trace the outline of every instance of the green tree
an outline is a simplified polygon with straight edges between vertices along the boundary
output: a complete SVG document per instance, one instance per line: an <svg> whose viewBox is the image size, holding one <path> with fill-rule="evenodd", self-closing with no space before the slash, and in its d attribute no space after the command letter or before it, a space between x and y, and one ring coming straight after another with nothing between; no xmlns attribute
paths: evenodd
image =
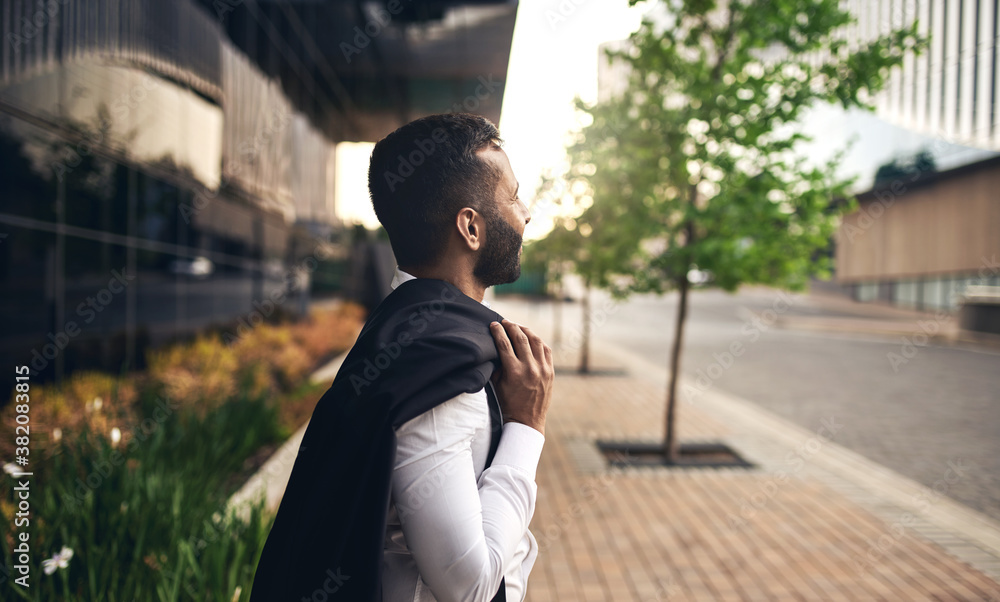
<svg viewBox="0 0 1000 602"><path fill-rule="evenodd" d="M579 372L590 373L590 350L591 328L593 323L591 305L593 288L609 290L620 297L624 293L616 278L616 268L628 260L629 249L619 242L621 237L630 235L631 230L611 213L618 209L609 203L595 204L593 194L605 193L603 186L606 182L597 176L586 179L575 177L570 179L545 174L535 197L559 206L561 215L554 217L554 227L545 238L525 248L526 265L545 265L551 282L557 285L557 298L562 296L562 280L570 271L580 276L584 285L582 326L581 330ZM556 323L560 324L561 318L556 316Z"/></svg>
<svg viewBox="0 0 1000 602"><path fill-rule="evenodd" d="M676 460L675 417L678 377L690 285L688 274L694 268L710 271L717 286L732 292L742 283L762 283L796 290L804 287L812 274L829 274L829 259L816 253L828 244L841 212L830 204L834 197L852 198L849 180L837 178L836 169L844 149L822 165L808 161L799 144L809 139L795 126L807 108L822 102L871 109L871 99L905 55L926 46L913 25L854 46L839 32L854 19L836 0L668 0L661 3L667 17L656 21L647 17L624 50L609 51L607 56L628 66L628 84L623 93L595 105L577 104L590 120L569 147L569 189L583 181L594 204L576 219L576 229L587 228L600 239L598 261L591 261L595 247L588 247L587 262L575 268L593 283L611 283L615 274L629 276L626 293L678 291L679 298L668 385L664 449L668 461Z"/></svg>
<svg viewBox="0 0 1000 602"><path fill-rule="evenodd" d="M936 163L932 154L927 150L923 150L905 159L893 159L879 166L875 173L873 186L877 187L893 180L906 178L911 179L936 171Z"/></svg>

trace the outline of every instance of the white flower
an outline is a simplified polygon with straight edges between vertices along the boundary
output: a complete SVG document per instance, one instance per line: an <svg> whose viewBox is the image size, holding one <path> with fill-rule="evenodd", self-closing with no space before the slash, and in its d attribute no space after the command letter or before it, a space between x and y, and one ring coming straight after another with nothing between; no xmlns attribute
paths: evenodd
<svg viewBox="0 0 1000 602"><path fill-rule="evenodd" d="M114 427L111 431L110 435L111 437L111 441L113 445L117 445L120 441L122 436L119 427Z"/></svg>
<svg viewBox="0 0 1000 602"><path fill-rule="evenodd" d="M42 563L43 570L46 575L52 575L57 569L66 568L74 553L72 549L65 546L50 559L46 559Z"/></svg>
<svg viewBox="0 0 1000 602"><path fill-rule="evenodd" d="M20 473L20 469L15 463L8 462L3 465L3 471L7 473L12 475Z"/></svg>
<svg viewBox="0 0 1000 602"><path fill-rule="evenodd" d="M62 432L60 428L57 427L53 429L52 433L52 437L53 441L57 441L61 440L62 434Z"/></svg>
<svg viewBox="0 0 1000 602"><path fill-rule="evenodd" d="M103 401L101 397L99 396L93 400L93 407L94 411L99 411L103 405Z"/></svg>

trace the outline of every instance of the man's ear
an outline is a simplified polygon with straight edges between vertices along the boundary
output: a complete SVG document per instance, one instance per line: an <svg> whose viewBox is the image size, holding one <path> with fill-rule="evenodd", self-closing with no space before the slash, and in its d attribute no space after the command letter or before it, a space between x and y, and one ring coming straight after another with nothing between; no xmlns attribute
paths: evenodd
<svg viewBox="0 0 1000 602"><path fill-rule="evenodd" d="M485 220L482 215L472 208L467 207L460 210L456 217L456 226L458 234L468 248L472 251L478 251L483 241Z"/></svg>

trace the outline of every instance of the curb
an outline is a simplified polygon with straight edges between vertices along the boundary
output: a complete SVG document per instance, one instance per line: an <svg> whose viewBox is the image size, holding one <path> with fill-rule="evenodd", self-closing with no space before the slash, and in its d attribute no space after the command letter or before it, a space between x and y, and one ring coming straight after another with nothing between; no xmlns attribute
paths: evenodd
<svg viewBox="0 0 1000 602"><path fill-rule="evenodd" d="M261 466L227 502L225 513L233 512L245 519L248 515L250 508L254 503L263 499L266 511L275 511L281 500L302 439L308 424L308 420ZM339 370L349 350L348 349L314 372L310 377L310 381L314 383L331 382Z"/></svg>
<svg viewBox="0 0 1000 602"><path fill-rule="evenodd" d="M858 316L849 320L857 321L869 321L876 323L898 322L901 328L844 328L834 324L808 324L814 319L798 317L780 317L778 323L789 322L783 326L790 329L825 331L849 332L890 336L911 336L920 329L913 325L920 320L937 320L937 312L875 303L865 303L825 294L809 294L805 298L808 303L816 307L836 311L843 311ZM955 327L949 335L937 334L930 337L936 344L953 345L961 343L982 346L994 349L1000 349L1000 334L971 331ZM958 322L959 316L957 311L948 312L951 321ZM904 328L904 324L909 324L909 328ZM839 319L832 318L833 323ZM798 321L798 325L790 324Z"/></svg>
<svg viewBox="0 0 1000 602"><path fill-rule="evenodd" d="M816 479L890 524L904 522L912 531L942 548L951 555L1000 582L1000 522L995 520L827 439L821 439L822 449L809 459L804 475ZM745 399L709 388L696 400L682 403L704 411L733 430L733 434L720 438L765 470L776 468L770 458L781 457L787 448L797 448L817 439L816 433L768 412ZM637 377L653 379L661 386L667 382L667 370L632 352L602 341L602 349L619 361L633 367ZM679 386L693 385L688 378L680 377Z"/></svg>
<svg viewBox="0 0 1000 602"><path fill-rule="evenodd" d="M817 332L847 333L878 336L887 338L904 337L911 337L922 332L918 327L904 322L888 325L890 321L858 318L843 319L835 318L817 318L797 316L781 316L776 321L776 326L786 330ZM941 346L971 345L1000 351L1000 335L963 330L955 330L947 334L927 334L928 341Z"/></svg>

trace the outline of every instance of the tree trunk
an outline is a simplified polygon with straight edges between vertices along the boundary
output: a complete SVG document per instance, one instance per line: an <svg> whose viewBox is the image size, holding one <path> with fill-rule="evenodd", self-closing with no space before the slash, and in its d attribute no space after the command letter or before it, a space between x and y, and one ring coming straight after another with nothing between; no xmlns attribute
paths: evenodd
<svg viewBox="0 0 1000 602"><path fill-rule="evenodd" d="M669 464L675 463L678 458L678 445L675 432L677 398L676 394L680 368L680 359L682 348L684 323L686 318L689 283L685 272L676 282L679 295L679 303L676 316L674 340L671 353L670 364L670 373L667 397L664 448L665 461Z"/></svg>
<svg viewBox="0 0 1000 602"><path fill-rule="evenodd" d="M562 332L562 322L563 286L561 280L557 285L557 289L553 309L553 317L554 321L551 347L558 350L561 346Z"/></svg>
<svg viewBox="0 0 1000 602"><path fill-rule="evenodd" d="M591 290L590 282L586 281L582 305L583 313L583 329L579 373L589 373L589 351L591 320L591 308L590 304Z"/></svg>

